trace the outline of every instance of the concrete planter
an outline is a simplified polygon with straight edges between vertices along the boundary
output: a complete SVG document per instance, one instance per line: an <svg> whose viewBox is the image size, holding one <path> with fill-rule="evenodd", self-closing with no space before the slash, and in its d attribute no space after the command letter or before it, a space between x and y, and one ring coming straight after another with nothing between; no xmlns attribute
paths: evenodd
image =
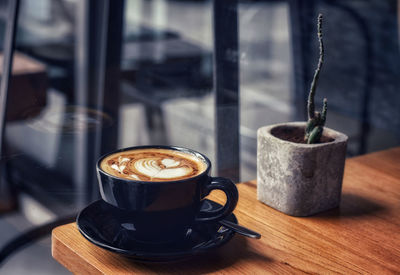
<svg viewBox="0 0 400 275"><path fill-rule="evenodd" d="M282 133L288 135L294 130L305 129L305 122L291 122L263 127L258 129L257 168L257 192L258 200L284 213L294 216L309 216L339 206L340 200L347 142L348 136L324 126L323 137L331 140L329 142L314 144L302 144L281 139Z"/></svg>

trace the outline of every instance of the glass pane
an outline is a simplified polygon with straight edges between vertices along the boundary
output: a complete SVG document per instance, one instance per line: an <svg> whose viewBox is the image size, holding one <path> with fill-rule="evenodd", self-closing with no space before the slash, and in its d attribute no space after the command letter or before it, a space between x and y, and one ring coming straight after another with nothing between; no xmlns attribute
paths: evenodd
<svg viewBox="0 0 400 275"><path fill-rule="evenodd" d="M241 125L240 129L241 139L241 181L251 180L256 178L257 129L263 126L292 120L294 116L293 99L291 87L291 72L293 64L291 52L288 21L289 11L288 3L282 2L255 2L242 1L239 6L240 46L240 68L241 72L240 101L240 109Z"/></svg>
<svg viewBox="0 0 400 275"><path fill-rule="evenodd" d="M20 6L15 53L13 82L9 90L14 97L7 102L8 110L5 141L9 186L14 194L19 208L8 220L0 219L0 232L7 232L5 243L27 230L67 216L73 216L91 202L100 198L95 168L97 159L103 154L119 148L149 144L174 145L192 148L206 154L213 162L215 158L214 124L213 53L212 1L187 2L158 0L145 1L135 0L118 1L34 0L22 0ZM48 233L45 240L15 254L3 269L13 273L17 268L29 270L26 264L16 266L16 262L28 263L33 260L44 263L29 271L42 274L67 273L51 259Z"/></svg>
<svg viewBox="0 0 400 275"><path fill-rule="evenodd" d="M212 1L186 2L158 0L146 1L133 1L127 1L125 31L122 68L123 68L121 119L119 141L119 147L150 144L171 144L191 148L199 151L214 159L214 131L213 124L214 96L212 90L213 83L212 54L213 49L212 34Z"/></svg>
<svg viewBox="0 0 400 275"><path fill-rule="evenodd" d="M241 162L242 180L256 179L256 130L261 126L292 121L306 121L306 102L312 79L318 60L318 43L316 29L317 14L321 12L324 16L323 27L323 36L325 47L325 59L317 87L315 102L317 110L321 110L322 98L328 98L328 112L326 126L349 135L348 156L355 156L400 145L399 111L400 101L399 92L399 52L397 1L346 2L300 1L285 2L269 1L241 1L239 6L241 73Z"/></svg>

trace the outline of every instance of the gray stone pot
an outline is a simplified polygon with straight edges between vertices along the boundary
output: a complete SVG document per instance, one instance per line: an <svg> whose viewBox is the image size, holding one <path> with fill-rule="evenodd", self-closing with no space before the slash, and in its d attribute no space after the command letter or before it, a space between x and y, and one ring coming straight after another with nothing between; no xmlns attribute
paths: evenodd
<svg viewBox="0 0 400 275"><path fill-rule="evenodd" d="M258 200L284 213L294 216L309 216L339 206L340 201L347 143L348 136L324 126L323 137L332 140L328 142L316 144L304 144L287 141L277 137L284 133L289 134L295 129L305 129L305 122L291 122L263 127L258 130L257 167L257 192Z"/></svg>

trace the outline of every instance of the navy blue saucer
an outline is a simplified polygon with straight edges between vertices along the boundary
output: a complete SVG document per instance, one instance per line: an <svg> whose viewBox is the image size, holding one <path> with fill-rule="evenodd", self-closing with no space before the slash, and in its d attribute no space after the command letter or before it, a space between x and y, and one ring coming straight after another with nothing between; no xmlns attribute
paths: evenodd
<svg viewBox="0 0 400 275"><path fill-rule="evenodd" d="M77 218L77 226L80 232L87 240L100 247L108 250L131 258L137 261L146 262L167 262L181 260L197 254L203 253L221 246L229 241L235 233L231 230L222 226L218 223L200 223L192 226L182 238L172 243L146 243L138 241L134 237L134 224L127 222L126 212L120 210L106 203L102 199L91 204L81 211ZM221 208L221 204L205 199L202 206L203 209L212 210ZM232 214L225 219L226 220L237 223L236 215Z"/></svg>

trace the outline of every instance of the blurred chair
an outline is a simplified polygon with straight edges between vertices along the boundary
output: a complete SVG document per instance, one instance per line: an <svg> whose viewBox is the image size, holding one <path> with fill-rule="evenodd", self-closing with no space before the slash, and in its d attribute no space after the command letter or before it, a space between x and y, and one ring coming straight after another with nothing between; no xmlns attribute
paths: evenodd
<svg viewBox="0 0 400 275"><path fill-rule="evenodd" d="M212 92L212 56L210 52L193 43L186 41L179 37L163 37L129 42L124 45L124 59L125 63L123 75L124 81L122 87L122 91L125 95L127 100L141 103L145 108L145 119L150 138L149 143L154 144L168 144L166 133L162 104L166 101L178 98L199 98ZM202 64L209 64L204 72Z"/></svg>

